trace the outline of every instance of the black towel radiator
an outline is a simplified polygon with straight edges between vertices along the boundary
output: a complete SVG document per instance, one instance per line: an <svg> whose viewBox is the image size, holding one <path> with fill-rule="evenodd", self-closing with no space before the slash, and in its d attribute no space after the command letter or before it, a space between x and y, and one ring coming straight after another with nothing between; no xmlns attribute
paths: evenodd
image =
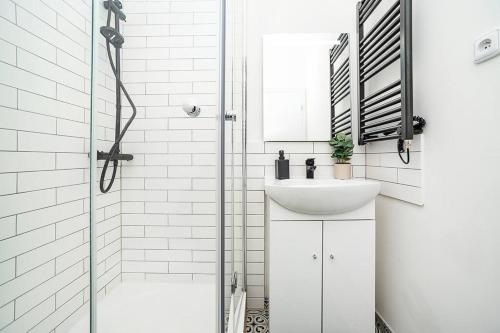
<svg viewBox="0 0 500 333"><path fill-rule="evenodd" d="M382 0L363 0L358 3L357 12L358 44L358 74L359 82L358 121L358 144L363 145L370 142L389 140L398 140L397 150L400 154L406 151L408 155L407 160L401 159L404 163L409 163L409 149L415 134L421 134L425 125L425 119L413 116L412 32L412 0L397 0L378 20L369 31L365 32L365 24L380 4ZM366 94L366 83L373 78L398 61L400 61L400 79L385 85L377 91Z"/></svg>
<svg viewBox="0 0 500 333"><path fill-rule="evenodd" d="M129 154L121 154L119 145L129 127L136 115L136 107L124 86L121 80L121 58L120 51L124 42L124 38L120 31L120 21L126 21L126 16L122 11L122 5L120 1L116 0L102 2L107 10L107 25L100 28L100 32L106 38L106 48L108 57L116 83L116 110L115 133L115 141L108 153L97 151L97 160L105 160L100 178L100 189L102 193L107 193L111 188L114 182L116 176L118 165L118 161L129 161L133 159L133 155ZM132 109L132 115L121 130L121 113L122 109L121 96L122 90ZM107 186L104 185L106 173L111 160L113 163L113 169L111 179ZM111 50L111 44L115 49L115 61L113 61ZM111 26L111 17L113 11L114 17L114 27Z"/></svg>
<svg viewBox="0 0 500 333"><path fill-rule="evenodd" d="M331 136L334 137L339 133L343 133L350 136L352 132L352 115L350 102L348 109L342 108L339 107L339 103L351 95L350 61L349 48L349 35L343 32L338 39L339 43L330 50L330 83L331 105ZM339 60L343 59L342 55L347 51L347 55L344 61L337 67L336 65Z"/></svg>

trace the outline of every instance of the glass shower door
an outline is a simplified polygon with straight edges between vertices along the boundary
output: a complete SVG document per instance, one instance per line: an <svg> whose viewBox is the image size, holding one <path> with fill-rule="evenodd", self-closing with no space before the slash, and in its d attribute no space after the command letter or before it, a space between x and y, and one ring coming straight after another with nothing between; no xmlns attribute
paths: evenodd
<svg viewBox="0 0 500 333"><path fill-rule="evenodd" d="M97 325L92 333L157 332L165 329L186 333L205 331L210 332L215 323L215 289L217 234L219 225L216 218L216 198L221 191L217 191L216 161L224 156L217 154L217 130L220 125L216 122L217 94L217 24L216 1L207 2L207 6L194 6L163 0L150 2L122 1L119 11L114 8L110 25L102 2L95 2L96 72L94 101L95 131L95 150L109 152L113 147L120 118L119 109L120 104L122 128L133 112L123 93L123 104L119 100L115 69L109 63L122 61L121 74L122 80L137 108L137 115L121 142L120 153L133 155L133 160L120 160L114 185L108 193L101 193L96 186L95 206L94 270L96 278L93 299ZM106 35L113 36L112 42L125 41L117 54L113 48L111 57L106 44ZM120 31L114 31L113 18L120 12L127 16L127 20L120 20ZM105 168L101 159L96 163L95 184ZM112 174L111 166L105 178L107 185ZM109 206L115 207L115 199L119 202L118 209L112 210ZM207 20L204 25L193 20ZM199 107L198 112L193 112L193 106Z"/></svg>
<svg viewBox="0 0 500 333"><path fill-rule="evenodd" d="M244 47L244 0L227 0L226 42L226 104L225 149L225 193L226 201L225 216L226 226L225 230L226 236L226 308L229 312L228 323L228 332L237 332L245 311L245 300L244 293L246 288L245 273L245 173L244 163L245 143L245 94L243 57Z"/></svg>

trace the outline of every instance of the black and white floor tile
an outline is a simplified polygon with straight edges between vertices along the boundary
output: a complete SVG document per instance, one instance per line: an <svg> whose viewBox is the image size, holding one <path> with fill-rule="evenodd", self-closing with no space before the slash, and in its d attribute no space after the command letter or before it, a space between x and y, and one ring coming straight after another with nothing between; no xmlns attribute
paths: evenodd
<svg viewBox="0 0 500 333"><path fill-rule="evenodd" d="M269 319L268 300L265 300L265 309L248 309L246 313L246 333L269 333ZM383 320L375 313L376 322L375 333L392 333Z"/></svg>
<svg viewBox="0 0 500 333"><path fill-rule="evenodd" d="M375 314L376 332L377 333L392 333L391 329L389 328L383 320L384 319L380 318L378 314Z"/></svg>
<svg viewBox="0 0 500 333"><path fill-rule="evenodd" d="M246 313L246 328L245 333L269 333L269 328L268 321L269 323L268 311L265 309L248 309Z"/></svg>

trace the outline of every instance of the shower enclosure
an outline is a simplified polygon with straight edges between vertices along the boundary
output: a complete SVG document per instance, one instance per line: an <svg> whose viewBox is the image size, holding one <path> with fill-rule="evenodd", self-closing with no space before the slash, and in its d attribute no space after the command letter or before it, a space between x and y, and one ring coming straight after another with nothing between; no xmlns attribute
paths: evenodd
<svg viewBox="0 0 500 333"><path fill-rule="evenodd" d="M245 63L244 0L168 1L26 0L1 0L0 5L0 230L0 332L106 332L241 332L244 318L246 281L245 238L246 215L245 120ZM200 112L184 112L187 106L198 107Z"/></svg>

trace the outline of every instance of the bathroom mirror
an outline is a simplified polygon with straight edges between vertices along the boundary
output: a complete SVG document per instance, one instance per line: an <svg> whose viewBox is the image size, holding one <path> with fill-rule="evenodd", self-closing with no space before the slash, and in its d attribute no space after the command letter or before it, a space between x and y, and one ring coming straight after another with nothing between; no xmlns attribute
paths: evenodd
<svg viewBox="0 0 500 333"><path fill-rule="evenodd" d="M339 44L340 33L316 33L312 34L273 34L263 36L263 131L264 141L329 141L332 134L332 120L330 70L330 52L334 46ZM350 105L350 95L346 99ZM349 49L345 54L349 55Z"/></svg>

